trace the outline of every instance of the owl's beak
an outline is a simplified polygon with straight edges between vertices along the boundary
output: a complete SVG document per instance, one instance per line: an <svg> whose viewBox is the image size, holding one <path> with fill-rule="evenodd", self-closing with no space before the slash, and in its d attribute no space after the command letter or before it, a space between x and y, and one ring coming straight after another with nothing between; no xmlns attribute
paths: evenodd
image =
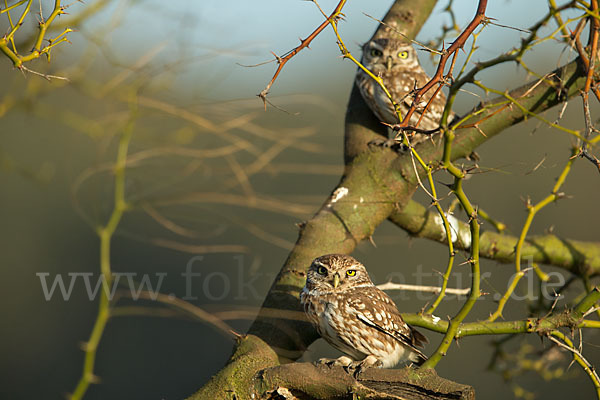
<svg viewBox="0 0 600 400"><path fill-rule="evenodd" d="M386 63L386 67L388 71L390 71L393 65L393 60L392 56L388 56Z"/></svg>
<svg viewBox="0 0 600 400"><path fill-rule="evenodd" d="M336 288L339 286L340 281L340 277L339 273L335 273L333 279L333 287Z"/></svg>

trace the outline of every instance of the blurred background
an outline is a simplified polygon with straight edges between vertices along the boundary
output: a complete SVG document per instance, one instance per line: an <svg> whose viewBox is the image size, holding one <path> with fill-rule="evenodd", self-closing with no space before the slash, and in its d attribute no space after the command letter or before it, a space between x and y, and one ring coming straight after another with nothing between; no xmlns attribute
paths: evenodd
<svg viewBox="0 0 600 400"><path fill-rule="evenodd" d="M186 300L218 317L239 333L245 332L296 239L299 223L309 218L328 197L343 173L343 120L356 66L341 57L331 28L287 64L271 90L267 110L256 96L268 83L276 68L274 62L253 67L293 48L324 20L314 2L296 0L222 1L90 1L72 4L57 23L77 28L52 54L51 64L41 59L27 65L33 70L70 79L47 79L15 70L8 58L0 57L0 233L2 273L0 347L0 397L7 399L60 399L73 390L81 374L83 362L82 344L88 339L97 314L97 298L88 294L99 279L99 240L96 230L106 224L113 207L114 167L119 139L129 123L134 123L126 173L126 198L129 205L112 240L111 267L124 280ZM232 339L206 322L144 300L118 302L124 306L108 324L99 346L95 370L100 382L90 387L85 399L181 399L193 393L224 365L233 347ZM568 135L531 120L510 129L479 148L481 171L466 182L465 190L474 203L508 226L509 232L518 236L526 216L525 199L536 202L547 196L568 159L573 141ZM593 385L577 365L569 368L569 354L550 354L550 344L535 337L508 344L502 357L491 366L497 337L471 337L455 344L437 369L440 376L474 386L479 399L534 398L594 395ZM353 254L367 265L374 281L438 285L447 262L447 249L439 244L413 238L386 222L375 232L374 243L362 243ZM578 159L564 187L566 198L545 208L534 220L530 235L551 231L564 238L598 241L600 181L595 167ZM360 46L378 26L368 15L382 19L392 0L348 2L340 32L353 55L360 55ZM486 14L504 25L525 29L537 22L547 9L546 1L530 0L525 13L521 1L491 1ZM468 319L486 318L507 286L515 266L483 261L485 296ZM479 36L473 61L484 61L519 45L526 32L490 25ZM575 57L557 41L549 40L535 47L525 59L529 68L543 74ZM478 76L487 86L503 91L535 79L513 63L489 70ZM446 0L441 0L417 40L433 44L453 22ZM507 319L524 318L535 299L535 277L531 272L518 289L521 301L512 300L503 316ZM403 312L416 312L435 299L429 294L390 292ZM583 129L580 98L569 101L560 124L575 129ZM476 0L453 2L456 26L463 28L473 16ZM468 287L466 254L458 254L450 287ZM454 110L464 113L487 97L472 87L459 98ZM600 360L598 334L590 331L584 339L584 353L596 366ZM302 358L310 361L337 353L320 340ZM436 312L443 319L457 311L463 302L449 295ZM23 44L40 16L32 12L24 22ZM435 67L429 53L419 52L424 67L430 74ZM430 340L426 353L434 350L442 336L425 331ZM567 272L544 266L557 280L570 278ZM329 14L338 1L320 0L319 5ZM47 16L55 2L42 1L42 13ZM0 16L2 31L10 30L5 14ZM550 110L544 117L554 121L560 110ZM569 289L580 292L583 285L576 281ZM557 28L551 23L542 32L548 35ZM414 198L429 205L424 192ZM440 172L437 183L451 179ZM186 280L185 271L197 274Z"/></svg>

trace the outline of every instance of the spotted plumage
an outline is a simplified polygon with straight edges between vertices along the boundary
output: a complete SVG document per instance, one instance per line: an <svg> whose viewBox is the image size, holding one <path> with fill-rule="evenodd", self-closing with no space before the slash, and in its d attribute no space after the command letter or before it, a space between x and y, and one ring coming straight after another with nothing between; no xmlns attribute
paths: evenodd
<svg viewBox="0 0 600 400"><path fill-rule="evenodd" d="M363 47L363 54L361 62L367 69L375 75L381 77L384 84L394 100L398 104L401 115L404 116L412 103L415 90L425 85L430 79L420 65L416 52L411 44L403 40L390 38L379 38L367 42ZM356 77L356 83L366 103L380 121L390 124L397 124L399 120L396 112L389 98L377 82L359 67ZM424 108L436 90L431 89L424 95L410 120L409 125L423 129L430 130L438 128L445 105L446 99L443 93L439 92L425 113ZM416 143L426 139L426 135L416 135L412 143Z"/></svg>
<svg viewBox="0 0 600 400"><path fill-rule="evenodd" d="M428 341L424 336L404 322L396 306L389 296L375 286L370 279L365 267L353 257L339 254L332 254L315 258L308 271L306 284L301 294L301 301L308 318L314 325L321 336L336 348L347 355L335 360L335 364L354 367L373 366L388 368L407 360L420 364L428 358L415 346L421 346Z"/></svg>

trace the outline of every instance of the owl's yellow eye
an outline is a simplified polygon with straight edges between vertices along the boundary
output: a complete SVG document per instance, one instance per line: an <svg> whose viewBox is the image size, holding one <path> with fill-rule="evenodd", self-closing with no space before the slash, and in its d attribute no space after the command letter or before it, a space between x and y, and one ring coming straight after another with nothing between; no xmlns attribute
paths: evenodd
<svg viewBox="0 0 600 400"><path fill-rule="evenodd" d="M356 275L356 270L347 270L346 273L347 276L352 277Z"/></svg>
<svg viewBox="0 0 600 400"><path fill-rule="evenodd" d="M370 55L374 57L379 57L383 55L383 52L381 50L374 48L373 47L370 51Z"/></svg>
<svg viewBox="0 0 600 400"><path fill-rule="evenodd" d="M408 58L408 51L402 51L398 53L398 57L404 59Z"/></svg>
<svg viewBox="0 0 600 400"><path fill-rule="evenodd" d="M317 270L317 272L321 275L327 275L327 268L326 268L323 266L319 266Z"/></svg>

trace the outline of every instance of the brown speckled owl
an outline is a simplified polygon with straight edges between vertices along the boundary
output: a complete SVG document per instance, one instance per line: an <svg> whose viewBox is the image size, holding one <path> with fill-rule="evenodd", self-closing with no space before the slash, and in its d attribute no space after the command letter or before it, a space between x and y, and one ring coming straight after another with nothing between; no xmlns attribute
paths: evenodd
<svg viewBox="0 0 600 400"><path fill-rule="evenodd" d="M361 63L375 75L380 76L395 102L399 105L402 117L405 115L413 100L414 89L424 86L430 79L421 67L416 52L411 44L399 39L378 38L367 42L363 47L363 54ZM372 78L359 68L356 77L356 83L366 103L380 121L390 124L397 124L399 121L392 104L383 90ZM446 101L444 94L439 92L423 117L418 128L429 130L438 128ZM409 126L416 126L425 106L435 91L434 87L423 96L418 107L410 120ZM414 144L425 139L424 135L415 137Z"/></svg>
<svg viewBox="0 0 600 400"><path fill-rule="evenodd" d="M301 301L308 317L322 337L337 349L348 355L334 360L323 359L319 361L352 368L375 367L392 368L401 361L410 361L420 364L428 358L415 346L421 346L428 341L423 335L404 322L396 306L390 297L373 284L364 266L351 256L339 254L331 254L316 258L312 263L307 274L307 282L301 293Z"/></svg>

